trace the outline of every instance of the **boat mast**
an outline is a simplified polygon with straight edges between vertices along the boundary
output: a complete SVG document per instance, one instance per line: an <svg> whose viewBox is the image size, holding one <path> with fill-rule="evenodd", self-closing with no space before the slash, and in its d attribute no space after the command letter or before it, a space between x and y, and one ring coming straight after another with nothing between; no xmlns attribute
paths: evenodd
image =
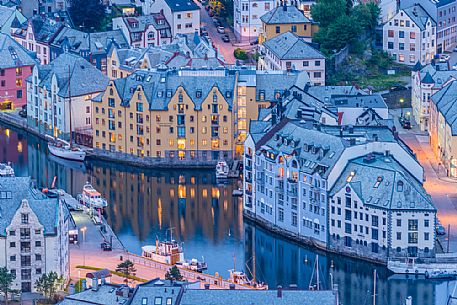
<svg viewBox="0 0 457 305"><path fill-rule="evenodd" d="M374 284L373 299L373 305L376 305L376 276L377 272L375 268L374 270L374 275L373 273L374 280L373 278Z"/></svg>
<svg viewBox="0 0 457 305"><path fill-rule="evenodd" d="M70 74L71 76L70 70L70 66L68 66L68 85L69 103L69 116L70 138L70 149L72 146L72 114L71 99L71 95L70 78Z"/></svg>
<svg viewBox="0 0 457 305"><path fill-rule="evenodd" d="M317 290L320 290L319 275L319 257L320 256L316 255L316 272L317 286Z"/></svg>

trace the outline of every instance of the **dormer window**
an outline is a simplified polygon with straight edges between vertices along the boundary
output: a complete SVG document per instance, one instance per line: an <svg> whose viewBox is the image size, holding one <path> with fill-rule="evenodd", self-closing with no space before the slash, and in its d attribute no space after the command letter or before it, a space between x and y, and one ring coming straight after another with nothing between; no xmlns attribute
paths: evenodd
<svg viewBox="0 0 457 305"><path fill-rule="evenodd" d="M265 99L265 91L263 90L262 89L259 93L259 99L260 101L264 101Z"/></svg>
<svg viewBox="0 0 457 305"><path fill-rule="evenodd" d="M226 98L231 98L231 92L230 91L226 91L226 95L225 93Z"/></svg>
<svg viewBox="0 0 457 305"><path fill-rule="evenodd" d="M202 96L202 91L201 90L197 90L196 92L196 96L197 98L201 98Z"/></svg>
<svg viewBox="0 0 457 305"><path fill-rule="evenodd" d="M403 192L403 185L404 185L402 181L401 180L397 182L397 192Z"/></svg>

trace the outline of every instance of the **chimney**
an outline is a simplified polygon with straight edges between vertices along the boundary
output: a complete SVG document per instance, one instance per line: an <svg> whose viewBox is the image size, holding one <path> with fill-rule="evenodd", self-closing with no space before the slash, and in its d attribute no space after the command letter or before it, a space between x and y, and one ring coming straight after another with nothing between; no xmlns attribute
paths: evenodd
<svg viewBox="0 0 457 305"><path fill-rule="evenodd" d="M230 284L229 287L230 290L235 290L235 284Z"/></svg>
<svg viewBox="0 0 457 305"><path fill-rule="evenodd" d="M205 290L209 290L210 286L210 284L204 284L204 288Z"/></svg>
<svg viewBox="0 0 457 305"><path fill-rule="evenodd" d="M88 288L87 287L86 279L83 279L81 282L81 290L84 291Z"/></svg>
<svg viewBox="0 0 457 305"><path fill-rule="evenodd" d="M92 288L91 286L92 291L98 291L98 280L95 276L93 279L92 277Z"/></svg>
<svg viewBox="0 0 457 305"><path fill-rule="evenodd" d="M277 288L277 296L278 298L282 298L282 286L279 285Z"/></svg>
<svg viewBox="0 0 457 305"><path fill-rule="evenodd" d="M405 301L405 305L412 305L412 297L410 296L408 296Z"/></svg>

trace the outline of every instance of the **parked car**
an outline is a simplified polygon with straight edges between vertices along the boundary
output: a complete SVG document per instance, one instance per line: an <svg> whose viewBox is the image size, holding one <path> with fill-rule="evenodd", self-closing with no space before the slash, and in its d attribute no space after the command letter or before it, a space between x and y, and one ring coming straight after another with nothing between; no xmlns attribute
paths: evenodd
<svg viewBox="0 0 457 305"><path fill-rule="evenodd" d="M457 70L457 62L455 63L454 64L452 67L453 70Z"/></svg>
<svg viewBox="0 0 457 305"><path fill-rule="evenodd" d="M106 242L102 242L101 245L101 249L104 251L112 251L112 247L111 247L110 243Z"/></svg>
<svg viewBox="0 0 457 305"><path fill-rule="evenodd" d="M405 129L411 129L411 124L410 120L406 118L401 116L400 118L399 116L399 122L401 126Z"/></svg>
<svg viewBox="0 0 457 305"><path fill-rule="evenodd" d="M446 62L450 60L450 55L446 54L440 54L439 57L439 61L442 62Z"/></svg>
<svg viewBox="0 0 457 305"><path fill-rule="evenodd" d="M210 17L213 17L214 15L213 11L209 11L208 14Z"/></svg>
<svg viewBox="0 0 457 305"><path fill-rule="evenodd" d="M221 37L223 42L229 43L230 42L230 38L229 38L228 34L224 34L226 35L222 35L222 37Z"/></svg>
<svg viewBox="0 0 457 305"><path fill-rule="evenodd" d="M19 114L20 117L25 118L27 117L27 106L25 105L23 105L21 110L20 110L18 114Z"/></svg>
<svg viewBox="0 0 457 305"><path fill-rule="evenodd" d="M457 45L453 50L453 52L457 52Z"/></svg>
<svg viewBox="0 0 457 305"><path fill-rule="evenodd" d="M397 84L398 85L392 85L394 86L390 87L389 91L391 92L398 91L408 90L409 89L405 86Z"/></svg>
<svg viewBox="0 0 457 305"><path fill-rule="evenodd" d="M201 27L200 30L200 35L203 36L208 36L208 32L206 27Z"/></svg>
<svg viewBox="0 0 457 305"><path fill-rule="evenodd" d="M221 34L224 34L225 32L225 28L221 26L218 26L217 28L217 32Z"/></svg>
<svg viewBox="0 0 457 305"><path fill-rule="evenodd" d="M436 227L436 234L439 235L445 235L446 233L445 229L441 224L437 224Z"/></svg>

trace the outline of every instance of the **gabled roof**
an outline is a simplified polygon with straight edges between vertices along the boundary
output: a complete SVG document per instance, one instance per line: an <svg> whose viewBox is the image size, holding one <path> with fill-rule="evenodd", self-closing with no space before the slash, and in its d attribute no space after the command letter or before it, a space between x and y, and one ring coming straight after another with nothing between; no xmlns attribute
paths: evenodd
<svg viewBox="0 0 457 305"><path fill-rule="evenodd" d="M199 8L195 3L193 0L164 0L173 12L188 11L192 11L199 10Z"/></svg>
<svg viewBox="0 0 457 305"><path fill-rule="evenodd" d="M404 9L403 10L414 23L423 31L426 27L427 22L430 20L433 26L436 26L436 22L427 12L420 4L416 4L412 6Z"/></svg>
<svg viewBox="0 0 457 305"><path fill-rule="evenodd" d="M278 58L281 60L321 59L325 59L325 56L319 51L312 47L312 46L296 35L290 32L286 32L266 41L262 46L267 49L271 52Z"/></svg>
<svg viewBox="0 0 457 305"><path fill-rule="evenodd" d="M42 43L47 43L47 44L51 43L54 38L64 26L63 22L59 22L52 19L46 18L39 16L37 16L28 21L32 24L31 25L33 30L35 40Z"/></svg>
<svg viewBox="0 0 457 305"><path fill-rule="evenodd" d="M14 67L31 66L37 64L31 53L26 50L18 43L12 38L8 35L0 33L0 69L5 69Z"/></svg>
<svg viewBox="0 0 457 305"><path fill-rule="evenodd" d="M144 32L148 26L153 26L157 30L168 30L167 35L161 37L171 37L171 30L170 26L164 16L160 13L154 13L150 15L139 16L133 17L118 17L123 19L125 25L126 25L129 32ZM161 24L158 23L161 19Z"/></svg>
<svg viewBox="0 0 457 305"><path fill-rule="evenodd" d="M454 81L449 84L431 96L431 100L436 106L438 111L442 114L450 128L453 136L457 136L457 81Z"/></svg>
<svg viewBox="0 0 457 305"><path fill-rule="evenodd" d="M303 12L296 7L292 5L291 6L287 5L278 6L260 17L261 21L266 24L287 24L308 23L312 22L305 16Z"/></svg>
<svg viewBox="0 0 457 305"><path fill-rule="evenodd" d="M435 82L429 72L426 72L425 76L422 79L422 83L427 84L434 84Z"/></svg>

